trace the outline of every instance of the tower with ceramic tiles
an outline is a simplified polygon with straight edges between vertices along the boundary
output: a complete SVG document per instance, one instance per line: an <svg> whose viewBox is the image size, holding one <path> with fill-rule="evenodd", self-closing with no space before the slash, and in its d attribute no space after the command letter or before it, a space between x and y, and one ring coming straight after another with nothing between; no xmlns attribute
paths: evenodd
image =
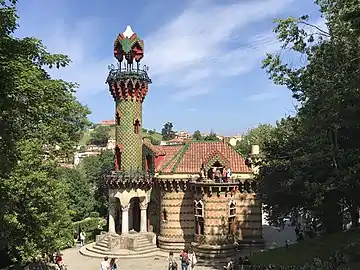
<svg viewBox="0 0 360 270"><path fill-rule="evenodd" d="M144 42L132 30L129 25L124 32L119 34L114 43L114 56L117 61L118 68L111 67L107 82L112 96L113 96L116 106L115 117L116 131L115 166L117 171L130 172L139 172L143 170L142 143L141 130L142 132L142 103L148 91L148 84L152 83L147 73L147 67L140 69L140 62L144 55Z"/></svg>

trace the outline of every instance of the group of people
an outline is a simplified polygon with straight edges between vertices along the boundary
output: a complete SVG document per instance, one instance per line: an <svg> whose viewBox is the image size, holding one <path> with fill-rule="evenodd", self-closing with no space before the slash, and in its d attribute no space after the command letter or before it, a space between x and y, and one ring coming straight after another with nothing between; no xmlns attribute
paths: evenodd
<svg viewBox="0 0 360 270"><path fill-rule="evenodd" d="M214 180L216 181L214 182L221 182L219 183L227 182L231 179L232 173L231 169L229 167L228 169L220 167L212 167L212 169L209 174L208 177L209 179ZM205 176L205 172L206 174L204 167L202 167L200 171L200 175L204 180Z"/></svg>
<svg viewBox="0 0 360 270"><path fill-rule="evenodd" d="M101 263L101 270L117 270L117 266L115 260L115 258L112 258L109 263L109 258L107 257L105 257L103 261Z"/></svg>
<svg viewBox="0 0 360 270"><path fill-rule="evenodd" d="M194 270L197 263L197 261L195 253L193 251L189 252L185 249L180 253L180 262L181 270ZM178 265L177 260L174 256L174 252L170 252L168 258L168 270L178 270Z"/></svg>

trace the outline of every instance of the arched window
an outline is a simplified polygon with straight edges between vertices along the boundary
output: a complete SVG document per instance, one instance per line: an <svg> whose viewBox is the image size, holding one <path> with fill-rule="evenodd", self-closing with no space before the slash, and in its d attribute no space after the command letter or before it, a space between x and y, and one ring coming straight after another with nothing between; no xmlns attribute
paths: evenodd
<svg viewBox="0 0 360 270"><path fill-rule="evenodd" d="M200 235L204 235L204 205L202 201L196 201L195 199L194 204L195 223L195 234Z"/></svg>

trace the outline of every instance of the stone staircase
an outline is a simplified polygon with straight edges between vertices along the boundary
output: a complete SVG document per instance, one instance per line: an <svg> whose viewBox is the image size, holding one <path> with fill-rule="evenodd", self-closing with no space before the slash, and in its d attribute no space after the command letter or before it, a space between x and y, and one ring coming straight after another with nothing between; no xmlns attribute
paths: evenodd
<svg viewBox="0 0 360 270"><path fill-rule="evenodd" d="M114 236L110 234L101 235L103 236L95 243L90 244L82 247L79 251L82 255L97 258L102 258L106 256L112 258L134 258L157 257L166 257L169 255L166 253L161 251L153 244L150 241L145 235L140 233L136 235L137 242L137 246L134 250L126 249L110 249L109 246Z"/></svg>

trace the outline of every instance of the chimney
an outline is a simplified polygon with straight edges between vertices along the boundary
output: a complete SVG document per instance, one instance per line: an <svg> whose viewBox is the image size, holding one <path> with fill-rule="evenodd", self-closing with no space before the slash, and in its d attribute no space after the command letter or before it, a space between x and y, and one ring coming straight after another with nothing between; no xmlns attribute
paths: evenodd
<svg viewBox="0 0 360 270"><path fill-rule="evenodd" d="M254 155L259 155L259 145L252 145L251 148L251 154Z"/></svg>

